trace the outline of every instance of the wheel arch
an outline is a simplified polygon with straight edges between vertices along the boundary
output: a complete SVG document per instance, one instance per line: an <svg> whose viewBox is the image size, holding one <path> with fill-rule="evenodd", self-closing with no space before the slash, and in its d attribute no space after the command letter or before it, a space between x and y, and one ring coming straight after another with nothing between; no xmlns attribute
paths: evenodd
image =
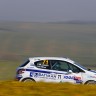
<svg viewBox="0 0 96 96"><path fill-rule="evenodd" d="M96 82L95 80L89 80L87 81L83 84L88 84L88 82Z"/></svg>
<svg viewBox="0 0 96 96"><path fill-rule="evenodd" d="M25 78L24 78L20 81L23 82L27 79L29 79L35 82L36 82L33 78L27 77Z"/></svg>

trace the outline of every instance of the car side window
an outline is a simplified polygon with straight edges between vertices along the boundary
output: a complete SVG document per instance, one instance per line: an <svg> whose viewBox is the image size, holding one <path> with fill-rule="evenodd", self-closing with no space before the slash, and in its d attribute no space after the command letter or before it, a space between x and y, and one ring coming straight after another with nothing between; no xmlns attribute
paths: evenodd
<svg viewBox="0 0 96 96"><path fill-rule="evenodd" d="M38 61L34 63L37 68L46 69L50 69L50 67L49 60L40 60L42 61Z"/></svg>
<svg viewBox="0 0 96 96"><path fill-rule="evenodd" d="M64 71L68 72L69 68L68 64L66 64L68 63L63 61L57 60L51 60L51 69L53 70ZM54 62L54 63L53 64L53 62Z"/></svg>
<svg viewBox="0 0 96 96"><path fill-rule="evenodd" d="M71 70L73 70L71 71L75 73L84 72L84 71L79 68L78 67L74 65L69 63L70 69Z"/></svg>

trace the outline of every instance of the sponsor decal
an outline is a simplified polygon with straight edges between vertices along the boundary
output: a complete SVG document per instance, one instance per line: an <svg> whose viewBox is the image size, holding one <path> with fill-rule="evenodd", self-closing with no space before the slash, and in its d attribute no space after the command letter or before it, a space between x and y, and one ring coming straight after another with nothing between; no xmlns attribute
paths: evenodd
<svg viewBox="0 0 96 96"><path fill-rule="evenodd" d="M33 72L30 72L30 77L33 77Z"/></svg>
<svg viewBox="0 0 96 96"><path fill-rule="evenodd" d="M70 79L77 80L81 80L81 77L73 76L64 76L65 79Z"/></svg>
<svg viewBox="0 0 96 96"><path fill-rule="evenodd" d="M96 76L90 76L90 78L96 78Z"/></svg>
<svg viewBox="0 0 96 96"><path fill-rule="evenodd" d="M79 77L75 76L74 79L76 82L77 83L82 83L83 82L81 78L82 77Z"/></svg>
<svg viewBox="0 0 96 96"><path fill-rule="evenodd" d="M80 80L76 80L76 83L80 83L80 84L84 81Z"/></svg>
<svg viewBox="0 0 96 96"><path fill-rule="evenodd" d="M64 76L64 79L71 79L76 81L76 83L82 83L82 81L81 77L75 76Z"/></svg>
<svg viewBox="0 0 96 96"><path fill-rule="evenodd" d="M64 76L65 79L74 79L74 76Z"/></svg>
<svg viewBox="0 0 96 96"><path fill-rule="evenodd" d="M39 78L41 78L52 79L56 79L56 74L52 73L46 73L34 72L30 72L30 77Z"/></svg>
<svg viewBox="0 0 96 96"><path fill-rule="evenodd" d="M75 76L74 79L75 80L81 80L81 77L79 77Z"/></svg>
<svg viewBox="0 0 96 96"><path fill-rule="evenodd" d="M58 79L61 79L61 75L58 75Z"/></svg>

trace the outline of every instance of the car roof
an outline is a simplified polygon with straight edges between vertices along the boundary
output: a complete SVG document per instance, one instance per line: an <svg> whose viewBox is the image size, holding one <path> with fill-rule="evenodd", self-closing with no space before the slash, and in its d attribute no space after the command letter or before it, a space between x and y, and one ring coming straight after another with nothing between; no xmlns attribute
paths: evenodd
<svg viewBox="0 0 96 96"><path fill-rule="evenodd" d="M59 60L66 61L72 63L76 63L74 61L68 58L62 57L31 57L29 58L30 62L32 60L37 60L35 61L40 60L46 60L44 59L53 60Z"/></svg>

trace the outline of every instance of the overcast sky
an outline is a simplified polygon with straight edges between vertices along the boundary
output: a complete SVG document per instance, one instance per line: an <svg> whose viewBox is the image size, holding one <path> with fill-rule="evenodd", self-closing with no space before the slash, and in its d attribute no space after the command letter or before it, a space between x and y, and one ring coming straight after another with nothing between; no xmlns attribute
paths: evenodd
<svg viewBox="0 0 96 96"><path fill-rule="evenodd" d="M0 0L0 22L1 20L22 21L29 21L38 22L55 21L62 21L77 20L81 20L96 21L96 0Z"/></svg>

